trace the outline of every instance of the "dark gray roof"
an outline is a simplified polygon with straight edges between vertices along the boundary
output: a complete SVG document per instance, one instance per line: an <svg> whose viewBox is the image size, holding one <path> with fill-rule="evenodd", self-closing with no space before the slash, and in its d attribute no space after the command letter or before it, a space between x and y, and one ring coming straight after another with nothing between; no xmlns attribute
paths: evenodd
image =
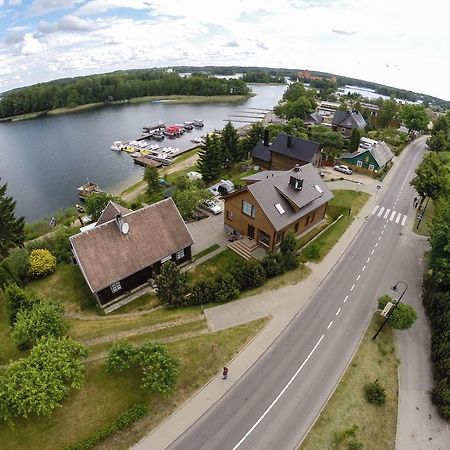
<svg viewBox="0 0 450 450"><path fill-rule="evenodd" d="M305 119L305 123L316 124L321 124L323 121L324 120L322 115L321 115L317 112L315 112L311 114Z"/></svg>
<svg viewBox="0 0 450 450"><path fill-rule="evenodd" d="M351 129L356 128L363 128L366 126L366 122L360 112L356 110L352 110L344 111L337 110L334 114L332 123L333 125Z"/></svg>
<svg viewBox="0 0 450 450"><path fill-rule="evenodd" d="M276 176L282 173L284 173L284 171L272 170L265 170L267 171L260 172L241 178L242 181L249 182L257 182L270 177Z"/></svg>
<svg viewBox="0 0 450 450"><path fill-rule="evenodd" d="M333 195L316 170L311 164L307 164L300 167L298 172L293 169L275 176L264 179L246 187L253 196L275 229L279 231L287 227L326 203L333 198ZM294 189L289 183L291 176L303 179L303 186L301 190ZM281 208L284 212L280 214L277 204L279 204Z"/></svg>
<svg viewBox="0 0 450 450"><path fill-rule="evenodd" d="M270 151L276 153L284 155L305 162L312 162L315 156L320 150L320 144L316 142L291 136L280 132L270 147ZM288 147L288 138L290 138L290 143Z"/></svg>
<svg viewBox="0 0 450 450"><path fill-rule="evenodd" d="M270 162L271 161L271 157L270 146L264 146L264 145L263 141L259 141L261 142L258 142L254 149L252 151L252 155L251 153L252 158L258 159L266 162Z"/></svg>
<svg viewBox="0 0 450 450"><path fill-rule="evenodd" d="M368 148L364 148L360 147L356 152L352 153L347 153L343 154L341 158L344 159L352 158L360 156L368 152L371 154L379 166L381 168L385 166L387 162L391 161L394 155L387 144L383 141L378 141L372 145Z"/></svg>

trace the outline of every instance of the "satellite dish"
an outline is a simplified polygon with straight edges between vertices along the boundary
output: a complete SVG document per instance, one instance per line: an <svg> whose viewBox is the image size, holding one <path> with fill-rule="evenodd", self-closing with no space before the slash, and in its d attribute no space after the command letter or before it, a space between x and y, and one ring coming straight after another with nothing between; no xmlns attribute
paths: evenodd
<svg viewBox="0 0 450 450"><path fill-rule="evenodd" d="M122 226L121 230L123 234L127 234L129 231L129 224L127 223L123 223Z"/></svg>

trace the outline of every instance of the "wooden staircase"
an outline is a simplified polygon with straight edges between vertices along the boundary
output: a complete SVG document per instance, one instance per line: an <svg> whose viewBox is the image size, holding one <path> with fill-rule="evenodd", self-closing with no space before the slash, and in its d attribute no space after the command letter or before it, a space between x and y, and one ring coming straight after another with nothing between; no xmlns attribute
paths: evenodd
<svg viewBox="0 0 450 450"><path fill-rule="evenodd" d="M227 247L233 251L246 260L251 260L252 256L251 252L260 246L256 241L248 239L249 238L245 237L244 238L234 241L228 244Z"/></svg>

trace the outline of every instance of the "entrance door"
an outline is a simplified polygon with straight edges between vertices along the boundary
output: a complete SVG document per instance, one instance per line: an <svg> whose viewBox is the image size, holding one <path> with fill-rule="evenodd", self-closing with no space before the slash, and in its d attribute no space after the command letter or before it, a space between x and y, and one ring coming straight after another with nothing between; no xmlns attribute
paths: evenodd
<svg viewBox="0 0 450 450"><path fill-rule="evenodd" d="M248 225L248 230L247 234L250 239L254 239L255 231L255 229L253 225L249 224Z"/></svg>

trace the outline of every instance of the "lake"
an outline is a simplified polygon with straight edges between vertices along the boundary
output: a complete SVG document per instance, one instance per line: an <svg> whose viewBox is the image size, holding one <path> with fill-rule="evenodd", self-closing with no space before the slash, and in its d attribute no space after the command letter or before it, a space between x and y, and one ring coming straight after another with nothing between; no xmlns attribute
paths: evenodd
<svg viewBox="0 0 450 450"><path fill-rule="evenodd" d="M182 148L192 147L190 140L215 129L222 129L230 115L240 113L235 111L253 108L272 108L282 96L286 85L251 85L255 96L239 104L172 104L168 102L150 102L138 104L123 104L104 107L84 112L48 117L13 123L0 123L0 183L8 183L8 192L16 201L16 216L24 216L27 221L34 221L50 215L59 209L73 206L78 200L76 189L88 180L95 182L105 191L117 193L142 178L144 168L135 164L129 154L108 150L115 140L131 140L141 135L143 125L161 120L168 125L202 118L206 126L202 129L195 129L178 139L163 141L163 145ZM246 124L233 122L236 127Z"/></svg>

